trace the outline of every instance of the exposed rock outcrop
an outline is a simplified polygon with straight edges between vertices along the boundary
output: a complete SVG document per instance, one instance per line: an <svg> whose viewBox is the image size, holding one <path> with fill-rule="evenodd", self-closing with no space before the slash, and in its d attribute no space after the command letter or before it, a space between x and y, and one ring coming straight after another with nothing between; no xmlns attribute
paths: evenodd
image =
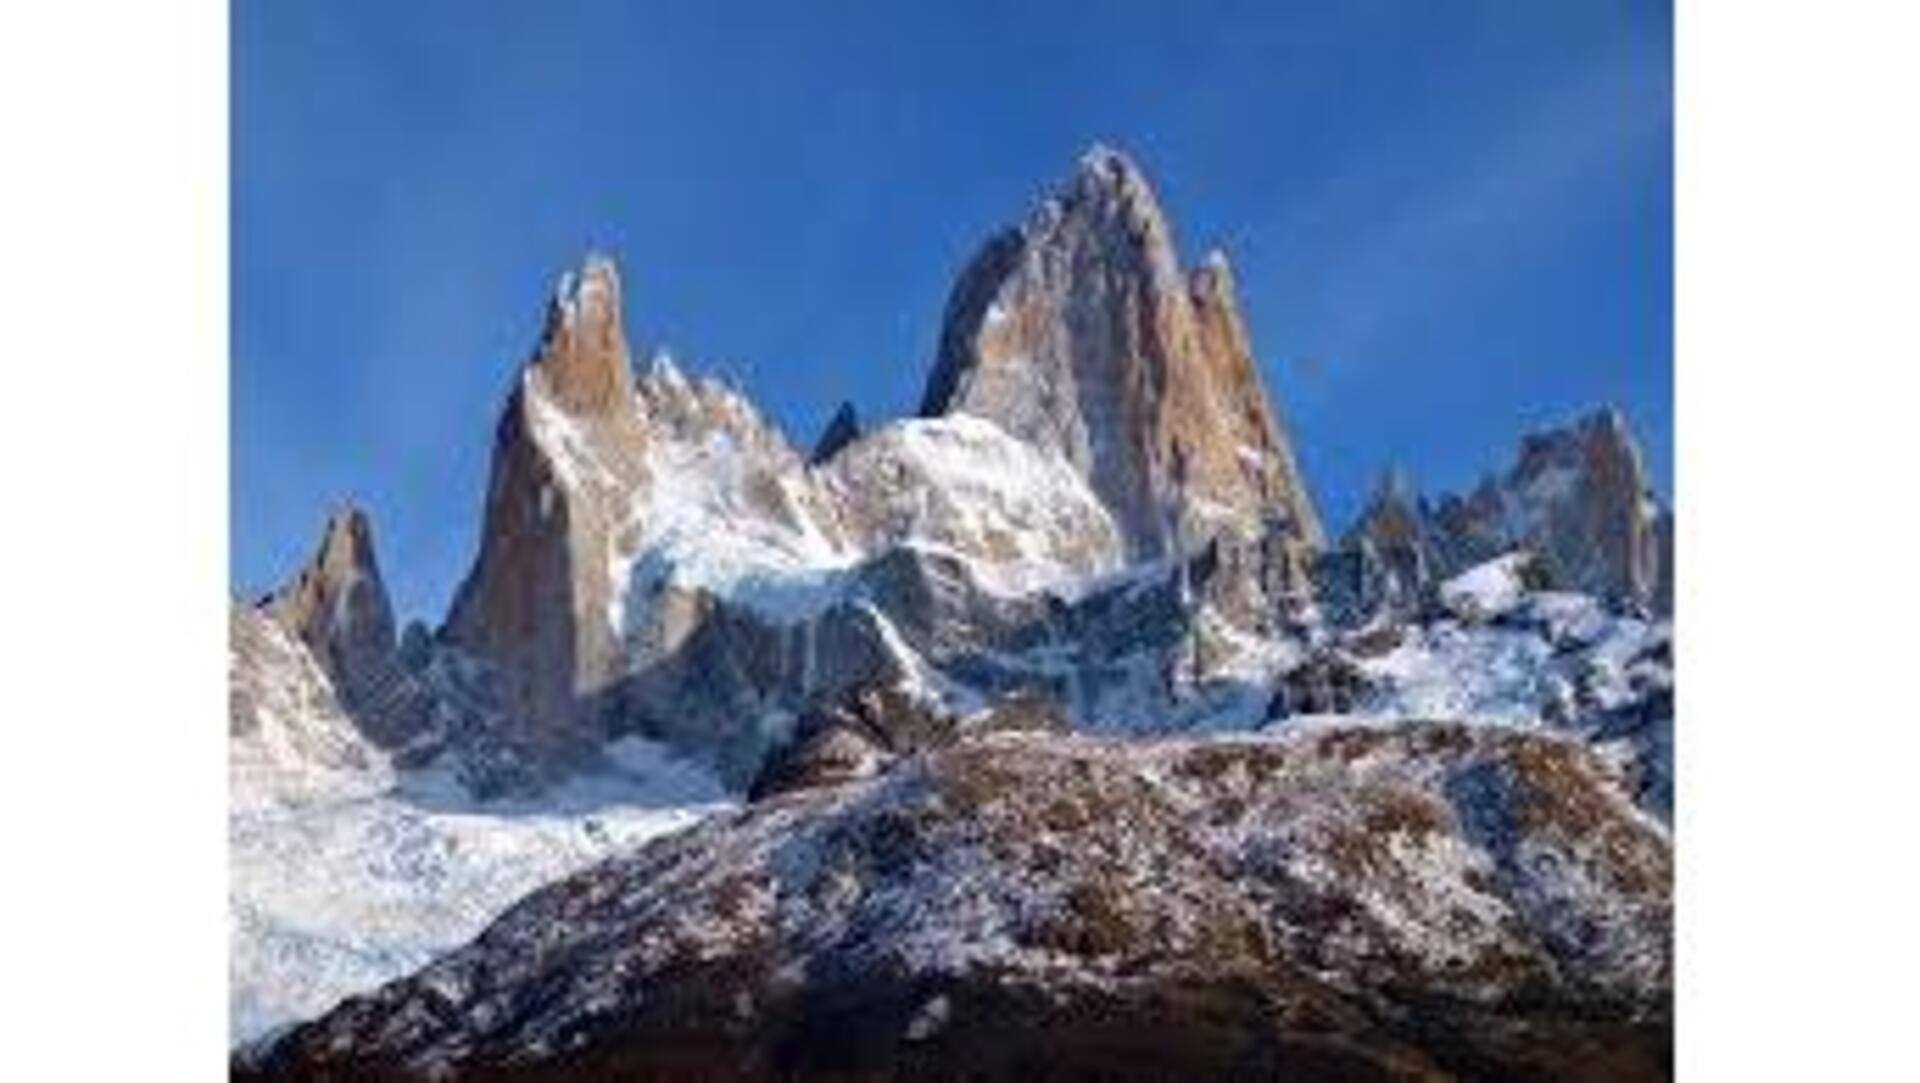
<svg viewBox="0 0 1920 1083"><path fill-rule="evenodd" d="M1619 602L1651 607L1660 593L1660 546L1655 522L1660 514L1639 448L1621 412L1606 408L1569 426L1532 433L1523 438L1516 463L1502 477L1485 481L1470 496L1442 498L1432 510L1431 531L1443 567L1460 570L1514 548L1526 548L1538 555L1550 580L1561 589L1580 591Z"/></svg>
<svg viewBox="0 0 1920 1083"><path fill-rule="evenodd" d="M1274 720L1284 720L1300 715L1345 714L1355 711L1375 683L1354 659L1335 649L1320 649L1282 676L1267 710L1267 717Z"/></svg>
<svg viewBox="0 0 1920 1083"><path fill-rule="evenodd" d="M1671 1078L1671 848L1666 833L1618 794L1607 766L1576 743L1539 734L1412 723L1399 729L1329 729L1286 738L1143 743L1004 733L921 755L878 779L785 794L569 878L527 898L464 949L292 1032L236 1074L244 1079L973 1078L1657 1079Z"/></svg>
<svg viewBox="0 0 1920 1083"><path fill-rule="evenodd" d="M586 701L619 672L616 636L604 616L618 592L607 558L635 488L643 484L645 436L634 400L634 385L623 331L619 279L611 263L593 256L576 275L565 276L551 304L541 342L510 396L498 423L478 553L441 631L442 640L493 667L500 676L501 709L530 746L558 753L587 737Z"/></svg>
<svg viewBox="0 0 1920 1083"><path fill-rule="evenodd" d="M949 299L938 357L923 398L924 415L969 414L990 419L1017 438L1059 453L1084 476L1111 513L1133 558L1154 558L1227 529L1258 534L1277 525L1309 548L1321 545L1321 529L1285 433L1274 414L1249 347L1225 257L1215 252L1189 275L1179 267L1172 231L1146 179L1133 163L1115 151L1096 147L1084 157L1074 178L1020 227L992 238L962 274Z"/></svg>
<svg viewBox="0 0 1920 1083"><path fill-rule="evenodd" d="M871 678L868 665L821 665L820 641L878 644L894 633L924 662L1000 690L1030 682L995 654L1008 639L1032 639L1051 596L1074 602L1093 580L1146 557L1208 568L1175 637L1179 660L1100 659L1087 680L1051 674L1056 692L1085 716L1085 689L1114 679L1136 687L1150 669L1172 694L1231 670L1231 681L1256 684L1271 664L1241 665L1248 644L1305 616L1321 532L1288 441L1259 378L1225 258L1213 254L1189 274L1179 267L1171 231L1143 174L1119 153L1095 148L1066 187L1021 227L993 240L956 285L921 417L864 432L844 408L808 462L731 387L685 375L667 361L632 376L616 272L598 256L560 286L541 341L500 418L480 550L437 641L483 668L514 742L541 759L562 758L611 734L639 731L698 745L701 726L729 779L766 743L752 731L826 692L824 669L853 682ZM1130 686L1117 702L1128 712L1148 690ZM860 649L845 658L875 661L900 652Z"/></svg>
<svg viewBox="0 0 1920 1083"><path fill-rule="evenodd" d="M1071 726L1059 704L1031 691L1011 693L985 708L958 714L916 696L910 688L882 684L857 687L814 704L802 715L790 740L769 758L748 792L755 801L795 790L841 784L875 776L905 757L955 745L964 739L990 733L1025 731L1065 734Z"/></svg>
<svg viewBox="0 0 1920 1083"><path fill-rule="evenodd" d="M1500 476L1490 476L1466 495L1447 494L1433 501L1417 496L1402 476L1390 473L1335 551L1316 562L1317 595L1336 623L1411 616L1433 602L1441 582L1519 549L1534 554L1539 584L1590 594L1614 604L1665 614L1671 612L1671 515L1654 497L1641 452L1622 413L1605 408L1566 426L1525 435L1514 464Z"/></svg>
<svg viewBox="0 0 1920 1083"><path fill-rule="evenodd" d="M1653 598L1653 607L1657 613L1672 614L1674 606L1676 560L1675 556L1674 517L1670 508L1661 507L1654 523L1655 549L1657 556L1658 576Z"/></svg>
<svg viewBox="0 0 1920 1083"><path fill-rule="evenodd" d="M393 613L377 561L370 518L359 507L345 506L330 515L314 557L293 579L259 603L262 611L300 640L324 669L343 708L356 720L365 734L384 748L398 748L415 738L431 723L431 701L398 663Z"/></svg>
<svg viewBox="0 0 1920 1083"><path fill-rule="evenodd" d="M831 418L809 456L809 463L816 465L826 462L843 448L859 439L863 431L857 414L851 402L843 402Z"/></svg>

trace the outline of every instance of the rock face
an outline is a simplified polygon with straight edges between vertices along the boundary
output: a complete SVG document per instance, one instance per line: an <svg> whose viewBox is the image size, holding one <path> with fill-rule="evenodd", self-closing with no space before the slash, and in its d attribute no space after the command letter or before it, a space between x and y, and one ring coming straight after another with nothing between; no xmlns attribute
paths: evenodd
<svg viewBox="0 0 1920 1083"><path fill-rule="evenodd" d="M1180 268L1170 227L1141 171L1119 153L1099 147L1085 155L1074 178L1022 226L992 238L962 274L948 302L938 357L923 399L923 415L968 414L989 419L1022 441L1059 452L1088 482L1112 515L1133 559L1167 554L1185 537L1196 543L1223 530L1259 534L1277 526L1308 548L1321 545L1321 530L1286 436L1262 386L1235 300L1233 279L1224 257L1215 252L1190 274Z"/></svg>
<svg viewBox="0 0 1920 1083"><path fill-rule="evenodd" d="M1621 412L1607 408L1567 427L1528 434L1522 441L1517 461L1503 477L1486 481L1469 496L1443 498L1433 510L1432 525L1443 566L1457 570L1517 547L1529 548L1543 560L1546 574L1557 587L1651 608L1659 593L1661 548L1656 524L1660 511L1645 470L1642 454Z"/></svg>
<svg viewBox="0 0 1920 1083"><path fill-rule="evenodd" d="M418 735L429 722L430 704L398 663L394 620L375 552L371 521L362 509L347 505L329 517L316 555L290 582L261 601L261 610L302 642L325 671L340 702L368 736L383 747L396 748Z"/></svg>
<svg viewBox="0 0 1920 1083"><path fill-rule="evenodd" d="M1657 560L1659 572L1653 600L1654 611L1664 614L1672 614L1674 604L1675 574L1676 567L1673 512L1664 506L1659 512L1654 525Z"/></svg>
<svg viewBox="0 0 1920 1083"><path fill-rule="evenodd" d="M1375 1080L1662 1079L1671 1078L1671 851L1667 833L1618 794L1607 766L1576 743L1540 734L1427 723L1388 729L1329 729L1280 738L1136 743L1034 734L995 734L922 755L879 778L785 794L573 876L526 898L464 949L288 1034L235 1072L243 1079L1289 1078Z"/></svg>
<svg viewBox="0 0 1920 1083"><path fill-rule="evenodd" d="M1441 582L1518 549L1534 554L1542 580L1556 589L1586 593L1613 603L1665 614L1671 612L1671 516L1654 497L1640 451L1622 414L1605 408L1566 426L1525 435L1515 462L1504 474L1488 478L1465 496L1447 494L1432 502L1416 495L1402 475L1390 474L1335 551L1318 562L1318 593L1340 621L1350 623L1387 615L1408 616L1432 601Z"/></svg>
<svg viewBox="0 0 1920 1083"><path fill-rule="evenodd" d="M841 449L857 440L863 433L856 411L850 402L843 402L830 420L809 457L809 463L815 465L828 461Z"/></svg>
<svg viewBox="0 0 1920 1083"><path fill-rule="evenodd" d="M1232 635L1264 633L1312 593L1306 561L1322 535L1290 448L1259 380L1224 259L1212 256L1190 274L1178 267L1171 232L1139 170L1116 152L1092 151L1066 189L1022 227L993 242L956 287L923 415L865 432L845 407L810 457L803 457L734 390L660 362L635 379L622 326L622 289L611 263L596 257L561 283L540 342L499 422L479 552L435 645L472 662L495 700L478 712L511 720L511 741L538 759L564 761L613 734L636 732L710 746L724 775L743 784L766 740L760 731L822 694L896 670L991 658L991 639L1043 614L1047 595L1077 596L1092 579L1149 556L1185 561L1217 542L1228 576L1213 581ZM822 654L821 643L859 644L850 653Z"/></svg>
<svg viewBox="0 0 1920 1083"><path fill-rule="evenodd" d="M1123 547L1105 508L1057 452L1020 442L985 420L969 416L907 419L860 436L849 414L837 428L848 440L812 466L734 389L657 359L637 381L629 376L614 270L597 258L562 284L540 348L521 376L500 421L479 555L438 638L438 646L483 669L493 699L483 710L511 721L511 740L542 760L573 759L607 736L637 731L703 749L728 778L744 786L764 745L760 721L798 710L815 695L914 667L890 641L896 621L931 626L953 610L894 592L900 560L958 561L978 592L1016 595L1057 587L1119 566Z"/></svg>
<svg viewBox="0 0 1920 1083"><path fill-rule="evenodd" d="M1282 720L1298 715L1346 714L1355 710L1371 690L1371 681L1362 667L1343 652L1333 649L1320 649L1287 672L1281 679L1267 710L1268 718Z"/></svg>
<svg viewBox="0 0 1920 1083"><path fill-rule="evenodd" d="M622 324L619 278L610 262L593 256L576 275L565 276L552 302L542 340L509 398L497 427L478 555L441 630L442 640L489 665L500 675L501 711L516 721L530 746L558 752L586 738L586 699L617 672L615 636L603 616L617 592L606 556L614 536L622 529L630 492L645 481L642 457L646 440L635 405L633 380Z"/></svg>

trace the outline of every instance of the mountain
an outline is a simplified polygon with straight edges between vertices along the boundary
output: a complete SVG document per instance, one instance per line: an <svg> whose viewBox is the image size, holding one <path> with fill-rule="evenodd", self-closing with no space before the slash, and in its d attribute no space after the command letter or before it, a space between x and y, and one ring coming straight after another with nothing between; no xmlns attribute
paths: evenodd
<svg viewBox="0 0 1920 1083"><path fill-rule="evenodd" d="M1343 557L1331 563L1347 575L1370 574L1364 605L1406 608L1442 579L1519 548L1533 553L1545 584L1662 614L1671 612L1671 518L1654 493L1641 450L1623 414L1604 408L1563 426L1539 430L1523 436L1515 461L1502 474L1487 477L1467 495L1444 494L1434 501L1418 496L1402 473L1389 474L1340 543Z"/></svg>
<svg viewBox="0 0 1920 1083"><path fill-rule="evenodd" d="M1612 789L1607 766L1574 741L1514 731L1415 722L1388 729L1335 728L1274 737L1150 743L1002 733L961 741L870 780L788 792L571 877L526 898L472 943L415 974L293 1030L238 1078L735 1079L934 1078L1667 1079L1671 1037L1671 853L1665 832Z"/></svg>
<svg viewBox="0 0 1920 1083"><path fill-rule="evenodd" d="M1443 497L1431 515L1442 565L1461 569L1504 550L1523 545L1540 556L1549 579L1559 587L1649 608L1660 593L1661 557L1657 523L1661 515L1638 445L1623 414L1605 408L1568 425L1525 435L1514 463L1501 477L1488 479L1466 497Z"/></svg>
<svg viewBox="0 0 1920 1083"><path fill-rule="evenodd" d="M1612 410L1524 437L1515 463L1463 496L1427 497L1394 473L1330 546L1249 344L1224 256L1182 269L1169 222L1137 165L1098 147L1025 222L991 239L958 277L918 414L863 423L844 406L809 452L794 446L740 388L658 354L636 365L619 271L600 254L559 279L539 339L503 397L474 560L443 622L396 633L367 514L347 506L329 519L316 555L284 588L233 614L230 843L237 1070L285 1078L342 1078L448 1067L462 1077L1026 1074L1037 1048L1093 1074L1197 1069L1381 1079L1660 1077L1667 1054L1673 789L1672 514L1653 497L1630 426Z"/></svg>
<svg viewBox="0 0 1920 1083"><path fill-rule="evenodd" d="M1117 153L1098 149L1026 225L993 242L956 285L923 415L864 430L843 410L814 454L804 458L732 388L688 376L662 358L631 379L618 272L596 256L557 290L543 337L510 396L497 431L480 551L436 642L485 669L501 693L489 711L512 721L518 744L545 764L575 760L599 740L629 732L664 738L707 757L742 785L778 734L809 702L895 671L927 674L927 690L1074 683L1031 656L1049 597L1070 605L1095 577L1156 558L1179 563L1215 545L1227 552L1236 582L1232 634L1265 634L1272 609L1301 604L1320 527L1251 355L1224 258L1211 257L1190 274L1177 268L1170 229L1139 169ZM1127 679L1180 689L1186 676L1143 673L1161 663L1131 659ZM1098 659L1093 684L1114 673L1114 659Z"/></svg>
<svg viewBox="0 0 1920 1083"><path fill-rule="evenodd" d="M465 702L439 669L410 670L395 660L390 607L379 577L370 519L359 509L344 508L329 519L315 560L260 604L230 606L228 855L231 1035L243 1043L325 1010L345 996L402 976L475 935L511 901L545 883L723 807L727 797L711 775L644 741L629 739L605 745L595 767L540 790L537 801L491 795L486 779L487 723L462 714ZM397 747L391 741L395 684L404 684L406 702L424 706L426 723ZM365 681L372 694L348 697L337 690Z"/></svg>
<svg viewBox="0 0 1920 1083"><path fill-rule="evenodd" d="M1072 180L1022 225L993 237L961 274L948 303L939 349L920 410L926 416L965 414L986 418L1022 441L1060 452L1085 478L1115 519L1133 559L1158 557L1227 529L1255 535L1277 528L1312 549L1322 543L1321 528L1283 428L1262 385L1236 301L1234 279L1223 254L1213 252L1192 272L1180 268L1171 227L1142 171L1118 151L1098 146L1086 154Z"/></svg>
<svg viewBox="0 0 1920 1083"><path fill-rule="evenodd" d="M621 529L627 492L647 483L642 456L646 435L638 417L622 320L620 282L611 262L597 257L563 280L549 305L543 338L507 401L498 422L478 553L439 635L446 643L490 664L499 677L501 712L518 722L518 736L544 753L559 754L582 742L580 698L614 673L615 641L605 615L617 592L604 555Z"/></svg>
<svg viewBox="0 0 1920 1083"><path fill-rule="evenodd" d="M260 610L302 642L327 674L343 708L355 717L365 735L383 748L395 749L421 736L432 723L432 702L398 663L393 613L375 553L371 521L360 508L345 505L328 518L316 555L290 581L261 602Z"/></svg>

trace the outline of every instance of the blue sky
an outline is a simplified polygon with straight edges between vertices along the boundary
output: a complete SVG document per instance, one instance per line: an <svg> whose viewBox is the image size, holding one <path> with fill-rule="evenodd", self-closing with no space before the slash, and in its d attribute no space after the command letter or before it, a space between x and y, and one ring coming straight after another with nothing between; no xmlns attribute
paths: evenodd
<svg viewBox="0 0 1920 1083"><path fill-rule="evenodd" d="M916 406L950 280L991 229L1016 220L1098 139L1132 152L1157 185L1186 258L1220 245L1233 258L1252 337L1326 520L1343 527L1383 467L1399 463L1426 489L1462 487L1509 458L1521 431L1609 402L1627 410L1664 491L1671 492L1671 10L1668 2L1391 0L1308 3L468 3L237 0L233 9L231 578L242 596L271 586L307 557L330 505L349 498L370 508L389 585L401 614L438 621L475 548L494 416L536 337L553 278L595 247L621 261L630 338L641 354L665 346L689 368L731 374L803 446L845 398L871 419Z"/></svg>

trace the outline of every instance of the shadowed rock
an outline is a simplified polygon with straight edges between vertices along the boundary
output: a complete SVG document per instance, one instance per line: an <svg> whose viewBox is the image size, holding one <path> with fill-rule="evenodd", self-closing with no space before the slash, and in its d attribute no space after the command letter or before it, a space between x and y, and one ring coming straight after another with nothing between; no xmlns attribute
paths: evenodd
<svg viewBox="0 0 1920 1083"><path fill-rule="evenodd" d="M302 642L324 669L342 706L366 735L384 748L398 747L419 734L430 721L432 703L398 663L394 618L375 552L371 521L362 509L346 505L329 516L319 548L310 562L287 584L262 601L259 608Z"/></svg>
<svg viewBox="0 0 1920 1083"><path fill-rule="evenodd" d="M1655 522L1660 514L1639 448L1621 412L1609 408L1589 415L1569 426L1532 433L1523 438L1515 465L1501 478L1488 480L1467 497L1444 497L1432 511L1431 530L1443 566L1453 571L1472 566L1511 548L1528 548L1541 558L1544 572L1558 588L1585 592L1615 601L1651 608L1660 594L1660 543Z"/></svg>
<svg viewBox="0 0 1920 1083"><path fill-rule="evenodd" d="M869 684L813 704L800 719L790 740L771 755L749 790L749 799L758 801L781 793L873 777L903 757L950 746L967 737L989 733L1024 731L1065 733L1070 725L1060 705L1033 691L1011 692L986 709L967 715L955 714L893 685Z"/></svg>
<svg viewBox="0 0 1920 1083"><path fill-rule="evenodd" d="M1620 606L1671 613L1671 513L1654 497L1641 452L1622 413L1604 408L1565 426L1526 434L1511 468L1487 478L1466 495L1447 494L1432 502L1417 496L1404 478L1391 473L1344 537L1337 557L1320 564L1321 596L1336 619L1349 624L1382 615L1408 616L1427 604L1441 581L1520 548L1536 555L1542 579L1556 589L1586 592Z"/></svg>
<svg viewBox="0 0 1920 1083"><path fill-rule="evenodd" d="M851 402L843 402L832 417L809 456L809 463L818 465L830 459L840 450L861 437L862 429L856 412Z"/></svg>

